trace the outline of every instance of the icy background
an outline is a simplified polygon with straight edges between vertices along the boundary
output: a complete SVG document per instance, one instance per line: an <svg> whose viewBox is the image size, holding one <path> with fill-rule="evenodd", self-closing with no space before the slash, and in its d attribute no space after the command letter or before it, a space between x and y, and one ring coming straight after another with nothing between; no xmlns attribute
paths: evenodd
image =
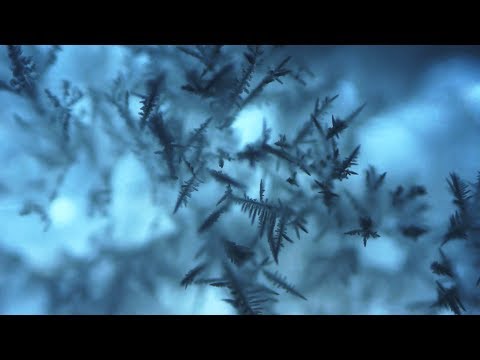
<svg viewBox="0 0 480 360"><path fill-rule="evenodd" d="M178 283L191 266L197 238L188 232L189 224L199 222L193 210L186 208L173 217L172 210L180 185L162 190L155 204L149 191L151 179L141 161L129 151L115 152L99 129L86 134L96 140L92 151L104 156L81 155L67 172L58 194L47 209L52 224L46 232L39 215L19 216L26 201L42 201L53 188L60 171L47 170L30 155L44 139L18 130L13 115L27 119L34 113L23 98L0 89L0 225L0 314L91 313L176 314L233 314L219 289L193 287L186 290ZM343 116L365 101L367 105L351 141L362 145L358 169L361 175L370 163L386 173L389 188L413 179L427 187L429 194L428 224L432 228L444 229L453 206L444 180L452 170L472 183L480 166L480 47L429 46L289 46L282 50L307 65L315 75L304 88L294 85L272 86L268 101L253 104L241 112L233 127L238 139L238 148L257 139L265 117L273 131L273 138L289 129L295 129L307 118L316 97L341 94L331 112ZM360 241L349 238L340 239L357 250L360 270L346 283L325 280L319 285L308 285L314 274L303 259L312 251L327 256L344 246L337 241L315 240L308 236L290 246L282 260L280 270L310 298L307 303L285 295L277 307L278 313L293 314L329 313L364 314L414 313L409 304L432 301L435 297L435 283L428 266L437 255L437 233L433 232L419 241L421 258L414 258L423 270L413 274L408 271L414 246L386 234L364 248ZM159 55L153 61L144 54L126 46L64 46L55 65L44 75L43 86L56 92L66 79L90 96L110 88L120 72L126 75L147 72L156 66L166 71L170 87L179 89L185 77L175 63L175 46L164 47L165 58ZM88 193L100 179L93 174L111 167L112 200L108 216L88 216ZM95 121L93 102L87 97L76 105L74 112L87 125ZM213 202L207 185L190 201L207 212ZM49 286L62 287L62 282L75 288L64 291L72 294L52 303L48 301ZM6 48L0 48L0 79L7 83L11 77ZM198 124L193 104L187 103L180 111L185 121ZM262 173L258 170L246 173L251 185L247 192L256 193ZM151 286L142 283L142 271L158 271L157 281ZM349 179L351 192L363 185L363 177ZM139 97L131 96L132 115L140 110ZM26 45L25 52L33 55L48 51L49 46L39 47L34 52ZM154 261L157 268L142 268L145 260ZM135 268L139 276L126 276ZM89 300L82 300L87 290Z"/></svg>

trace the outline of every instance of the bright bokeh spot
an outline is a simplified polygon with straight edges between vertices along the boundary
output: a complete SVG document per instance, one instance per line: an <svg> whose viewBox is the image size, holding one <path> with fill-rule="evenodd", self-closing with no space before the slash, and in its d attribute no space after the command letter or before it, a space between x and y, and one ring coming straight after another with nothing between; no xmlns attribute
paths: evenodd
<svg viewBox="0 0 480 360"><path fill-rule="evenodd" d="M382 233L381 238L369 240L366 248L359 252L360 253L362 262L367 266L374 267L384 271L391 272L399 271L403 265L406 259L406 254L404 249L397 245L395 240Z"/></svg>
<svg viewBox="0 0 480 360"><path fill-rule="evenodd" d="M239 136L240 144L238 144L242 147L249 143L255 142L257 140L261 137L263 125L263 121L265 118L268 128L272 128L272 126L276 121L275 109L271 106L265 105L259 106L251 106L244 109L239 113L232 127L236 130Z"/></svg>
<svg viewBox="0 0 480 360"><path fill-rule="evenodd" d="M478 83L469 88L466 92L465 100L467 104L471 111L475 113L476 115L480 115L480 83Z"/></svg>
<svg viewBox="0 0 480 360"><path fill-rule="evenodd" d="M59 197L53 201L50 207L50 216L52 221L52 225L56 227L63 227L72 223L76 216L76 207L74 203L69 198L65 197Z"/></svg>
<svg viewBox="0 0 480 360"><path fill-rule="evenodd" d="M368 160L369 163L374 164L379 170L387 169L391 172L395 170L390 164L397 164L402 166L401 170L412 171L412 169L418 168L419 157L418 144L417 139L413 133L394 116L389 114L389 115L372 119L371 124L364 129L360 135L359 141L362 145L361 149L363 158Z"/></svg>

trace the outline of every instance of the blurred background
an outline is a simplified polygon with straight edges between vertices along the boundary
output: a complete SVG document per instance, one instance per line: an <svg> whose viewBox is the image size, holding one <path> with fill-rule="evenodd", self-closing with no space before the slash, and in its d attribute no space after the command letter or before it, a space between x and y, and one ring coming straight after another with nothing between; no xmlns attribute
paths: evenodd
<svg viewBox="0 0 480 360"><path fill-rule="evenodd" d="M173 46L21 46L24 56L31 56L36 65L35 74L36 94L12 90L12 60L5 45L0 50L0 272L0 314L235 314L221 288L179 285L183 277L197 263L193 260L204 238L225 234L238 243L247 244L256 232L242 212L234 211L207 234L198 235L197 228L225 189L208 181L191 198L187 206L172 214L184 176L176 181L165 180L166 169L154 151L162 149L154 144L149 152L140 151L147 140L137 139L126 119L138 120L148 79L164 73L166 86L160 97L160 110L176 121L185 133L199 127L209 116L209 103L182 89L197 60ZM324 209L307 219L309 233L285 248L279 265L271 267L286 277L309 301L282 293L273 310L279 314L450 314L447 309L430 307L436 300L436 278L429 265L438 258L438 249L454 208L445 179L454 171L467 182L474 183L480 167L480 46L284 46L277 48L267 47L272 64L290 55L293 76L269 85L258 100L241 109L231 127L228 139L214 128L207 133L211 148L228 147L233 154L260 138L264 119L275 142L280 134L291 135L308 120L317 98L339 95L322 121L328 127L332 114L344 118L365 102L366 106L340 144L347 153L360 143L361 150L355 175L340 185L363 200L365 173L372 164L380 174L386 172L385 191L368 204L383 215L379 238L370 240L365 248L360 238L343 235L353 226L328 226L334 221ZM423 185L427 191L422 219L430 231L415 241L394 231L399 220L419 216L410 209L399 215L389 205L390 195L399 186ZM261 165L254 168L226 161L223 171L248 183L246 193L256 197L260 178L267 182L266 194L281 197L284 190ZM480 271L463 242L451 242L448 252L465 278L480 276ZM222 50L239 74L244 46L225 46ZM478 304L471 303L466 313L478 313ZM281 180L292 174L280 167ZM127 108L121 106L128 91Z"/></svg>

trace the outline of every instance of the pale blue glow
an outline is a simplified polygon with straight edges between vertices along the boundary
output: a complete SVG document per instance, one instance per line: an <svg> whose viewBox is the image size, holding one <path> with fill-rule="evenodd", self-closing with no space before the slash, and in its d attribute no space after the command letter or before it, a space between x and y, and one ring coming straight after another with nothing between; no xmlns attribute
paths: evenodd
<svg viewBox="0 0 480 360"><path fill-rule="evenodd" d="M207 183L174 215L173 210L181 184L185 179L166 181L167 171L152 174L151 164L164 164L162 156L154 153L165 149L156 145L153 151L142 154L134 136L125 136L125 143L116 140L102 121L106 119L117 126L121 135L128 131L116 108L98 109L96 102L110 93L115 79L121 75L124 87L130 91L129 114L137 121L141 107L140 98L145 92L143 80L156 71L165 71L169 91L164 92L159 110L178 121L185 137L208 117L209 101L180 90L185 81L184 71L194 65L183 55L175 55L175 47L165 47L155 61L124 46L65 46L58 56L58 63L44 75L42 86L61 96L63 80L68 80L87 94L72 110L72 116L88 130L73 134L76 157L53 201L48 202L61 168L62 151L48 151L48 132L37 134L32 131L41 122L29 102L15 94L0 90L0 158L3 167L0 176L0 249L8 259L17 254L21 260L10 268L0 263L0 281L8 290L0 294L0 313L95 312L95 304L69 301L66 311L58 303L50 310L39 278L57 277L66 284L91 284L93 296L103 307L117 313L232 314L232 306L221 300L227 297L223 289L190 287L186 290L179 285L182 276L199 262L193 258L206 237L197 233L198 224L211 212L225 188L217 183ZM321 274L306 262L315 254L329 256L339 249L352 247L358 257L360 270L346 283L325 281L311 290L308 303L295 302L296 298L282 298L277 308L279 313L357 313L384 314L404 312L407 301L431 300L435 295L434 280L428 266L437 254L437 246L453 206L444 181L450 171L455 171L472 183L480 166L480 61L453 49L446 49L442 57L411 47L397 49L378 47L340 47L328 50L304 47L287 47L293 58L304 59L316 76L305 88L290 79L282 85L276 83L265 92L265 99L252 103L240 111L232 126L232 136L228 138L212 126L209 142L233 154L260 139L264 119L271 130L271 142L277 141L279 134L286 134L288 141L308 118L316 98L340 94L334 105L319 121L330 127L332 113L343 118L365 101L368 105L342 145L342 157L357 144L362 144L357 172L361 175L344 182L337 188L342 197L346 188L356 194L364 188L364 172L370 164L387 173L386 182L389 190L400 184L418 183L427 185L432 206L429 215L437 232L418 245L424 250L424 270L411 290L402 274L409 259L412 241L384 232L364 248L361 239L336 234L330 228L318 242L311 238L323 231L325 222L334 222L325 211L318 211L308 224L311 231L293 244L288 243L279 268L294 284L308 284ZM279 185L272 180L275 167L250 169L248 163L225 162L223 171L244 182L248 196L258 197L258 182L266 178L267 194L281 194ZM233 228L231 240L244 244L252 241L255 228L239 217L238 209L207 239L213 241L226 228ZM110 170L111 200L106 215L89 215L91 191L105 188L100 172ZM156 281L151 294L136 274L129 283L113 288L117 293L105 294L111 282L121 282L115 276L117 269L148 275ZM44 207L52 222L47 232L39 214L18 215L27 200ZM0 80L8 82L11 76L6 50L0 50ZM385 278L399 280L398 303L390 299L387 286L395 286ZM32 132L18 128L13 115L21 115ZM299 173L299 184L309 190L313 179ZM277 170L282 184L291 175L286 165ZM50 168L39 164L45 152L52 156ZM76 263L89 265L68 273L64 269ZM391 64L391 58L404 55L405 65ZM372 273L380 279L378 285L362 276ZM396 224L387 216L385 228L392 232ZM420 54L424 57L413 67L410 59ZM219 171L216 157L209 166ZM38 277L26 281L28 271ZM69 266L56 268L66 260ZM462 258L464 250L458 250L457 256ZM108 254L98 261L97 254ZM155 259L154 264L146 264L148 259Z"/></svg>

